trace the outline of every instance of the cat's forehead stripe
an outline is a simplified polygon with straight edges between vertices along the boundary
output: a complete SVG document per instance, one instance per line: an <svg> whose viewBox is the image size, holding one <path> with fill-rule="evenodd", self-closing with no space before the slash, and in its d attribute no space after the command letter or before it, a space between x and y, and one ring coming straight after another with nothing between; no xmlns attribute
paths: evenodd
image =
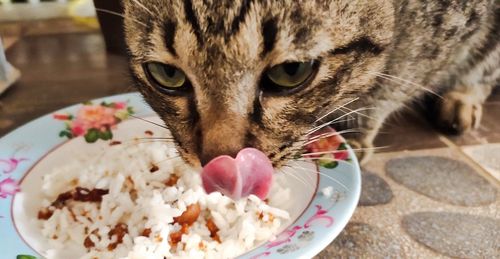
<svg viewBox="0 0 500 259"><path fill-rule="evenodd" d="M252 4L253 0L244 0L240 8L240 10L238 16L236 16L231 24L231 28L230 35L228 35L228 36L236 34L239 31L240 25L245 19L246 16L250 9L250 5Z"/></svg>
<svg viewBox="0 0 500 259"><path fill-rule="evenodd" d="M199 45L202 46L204 43L200 26L199 21L195 13L191 0L184 0L184 12L186 21L191 25Z"/></svg>
<svg viewBox="0 0 500 259"><path fill-rule="evenodd" d="M170 51L173 56L176 57L178 56L176 51L174 47L174 42L177 24L171 20L167 20L164 25L164 34L165 46L168 51Z"/></svg>
<svg viewBox="0 0 500 259"><path fill-rule="evenodd" d="M263 57L268 53L272 51L275 45L278 29L277 25L276 20L275 18L271 18L263 23L262 28L262 33L264 45L261 55Z"/></svg>

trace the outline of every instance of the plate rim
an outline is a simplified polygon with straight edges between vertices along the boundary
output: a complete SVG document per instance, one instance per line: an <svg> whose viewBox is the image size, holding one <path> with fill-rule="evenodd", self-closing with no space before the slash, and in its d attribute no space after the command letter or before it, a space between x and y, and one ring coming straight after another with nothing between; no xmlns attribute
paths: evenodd
<svg viewBox="0 0 500 259"><path fill-rule="evenodd" d="M361 171L359 163L355 154L351 147L345 141L349 155L351 167L350 173L353 179L351 189L349 192L349 201L346 209L341 214L347 215L338 220L336 218L336 227L332 230L327 232L326 238L316 239L314 243L307 245L308 249L301 249L292 253L302 258L311 258L318 254L328 246L340 233L345 227L351 219L358 204L361 193ZM22 131L28 129L37 122L49 120L54 113L62 112L82 106L82 103L76 103L47 113L29 121L13 129L6 134L0 137L0 144L6 141ZM129 92L91 99L90 102L99 102L111 99L123 98L134 99L145 107L140 107L141 111L134 116L144 117L157 115L144 100L143 96L138 92ZM56 143L50 148L45 148L43 155L32 161L28 168L20 172L14 173L22 175L17 181L20 185L25 178L40 161L63 145L71 140L65 139L60 142ZM9 220L13 226L15 232L24 245L39 256L43 256L30 245L26 241L20 234L14 220L13 210L12 209L16 196L16 194L10 198L8 208L10 210L8 214L10 218L4 218ZM320 182L323 177L317 174L315 190L308 204L298 217L292 222L288 223L288 227L285 230L301 219L311 206L318 196L318 191L320 187ZM248 258L252 252L265 246L270 241L266 241L241 255L237 258ZM274 254L268 258L281 257L286 257L290 254ZM317 172L324 171L334 171L334 169L320 168L316 166ZM149 109L150 113L143 113Z"/></svg>

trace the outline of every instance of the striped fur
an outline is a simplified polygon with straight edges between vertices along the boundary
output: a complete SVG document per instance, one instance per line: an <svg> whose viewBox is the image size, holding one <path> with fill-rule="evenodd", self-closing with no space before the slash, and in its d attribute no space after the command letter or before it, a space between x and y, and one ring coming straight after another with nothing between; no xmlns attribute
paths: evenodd
<svg viewBox="0 0 500 259"><path fill-rule="evenodd" d="M146 100L163 119L174 135L180 152L187 161L195 165L222 154L235 155L242 147L253 146L268 154L275 166L280 166L299 152L306 136L317 118L354 98L360 99L324 119L331 119L351 109L374 107L361 115L354 113L355 121L335 125L339 128L361 128L362 133L352 136L352 143L361 147L369 147L383 120L402 105L422 96L425 88L444 92L445 98L440 107L441 121L451 124L463 123L462 128L466 129L468 125L456 103L466 106L480 106L499 77L498 15L498 0L439 0L427 1L411 0L389 1L326 0L306 1L279 0L275 1L255 0L125 0L125 30L130 53L131 72ZM262 91L261 84L262 73L269 67L288 61L306 61L317 60L320 64L314 79L300 91L286 95L273 95ZM142 68L142 63L155 60L183 69L193 87L193 93L186 96L173 96L162 94L148 80ZM405 82L381 78L377 72L408 80ZM473 97L474 103L463 99L458 92Z"/></svg>

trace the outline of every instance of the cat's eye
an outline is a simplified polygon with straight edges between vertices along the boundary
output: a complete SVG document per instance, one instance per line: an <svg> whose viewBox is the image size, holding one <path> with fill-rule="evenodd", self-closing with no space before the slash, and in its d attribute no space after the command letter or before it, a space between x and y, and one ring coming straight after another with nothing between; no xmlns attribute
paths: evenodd
<svg viewBox="0 0 500 259"><path fill-rule="evenodd" d="M160 90L169 91L173 91L186 90L186 88L188 81L185 74L179 69L173 66L157 62L149 62L144 65L145 71L149 78Z"/></svg>
<svg viewBox="0 0 500 259"><path fill-rule="evenodd" d="M300 87L307 83L312 77L314 75L317 68L317 62L313 61L307 62L288 62L280 64L270 68L265 72L264 79L262 83L263 89L277 92L282 91L286 91Z"/></svg>

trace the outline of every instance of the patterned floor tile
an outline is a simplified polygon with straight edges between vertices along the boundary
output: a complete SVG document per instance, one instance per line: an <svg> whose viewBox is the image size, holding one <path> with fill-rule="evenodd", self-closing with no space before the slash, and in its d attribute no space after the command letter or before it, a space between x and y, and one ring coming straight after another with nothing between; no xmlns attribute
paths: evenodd
<svg viewBox="0 0 500 259"><path fill-rule="evenodd" d="M467 146L462 148L467 155L468 155L478 163L494 177L500 182L500 144L486 144L488 145Z"/></svg>
<svg viewBox="0 0 500 259"><path fill-rule="evenodd" d="M390 201L368 206L358 206L350 224L336 240L316 258L447 258L454 257L491 258L499 251L497 239L500 234L497 226L500 219L500 203L498 187L489 183L465 160L462 154L448 147L426 150L384 153L378 154L365 166L363 180L372 182L363 184L367 186L386 186L384 187L371 187L383 192L391 189L392 197ZM485 196L478 194L477 186L485 187L489 194ZM476 192L468 197L469 191ZM465 187L468 183L474 187ZM366 189L364 195L370 195ZM453 191L453 184L457 185Z"/></svg>

